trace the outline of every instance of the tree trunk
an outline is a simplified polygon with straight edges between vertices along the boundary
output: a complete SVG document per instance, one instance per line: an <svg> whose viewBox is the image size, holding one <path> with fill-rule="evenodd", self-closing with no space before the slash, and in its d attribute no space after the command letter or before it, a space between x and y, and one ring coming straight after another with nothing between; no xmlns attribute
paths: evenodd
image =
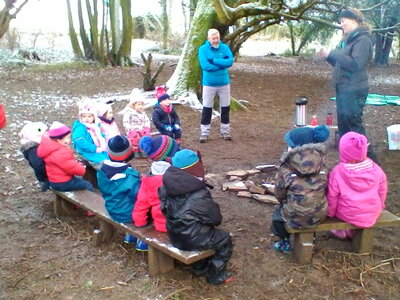
<svg viewBox="0 0 400 300"><path fill-rule="evenodd" d="M201 104L198 99L196 94L200 92L201 80L201 75L200 66L198 60L198 49L206 40L208 30L216 21L216 15L215 10L211 3L211 0L198 0L196 11L194 15L192 24L187 36L183 50L177 66L173 74L166 84L169 89L169 94L176 96L183 96L189 105L190 106L196 109L201 109Z"/></svg>
<svg viewBox="0 0 400 300"><path fill-rule="evenodd" d="M159 65L154 75L152 77L151 73L152 73L151 67L152 61L152 57L151 53L149 54L147 60L145 57L143 53L141 53L141 57L144 63L144 71L146 72L141 72L143 76L143 86L142 86L144 91L151 91L155 90L155 83L159 74L160 74L163 69L165 65L165 63L164 62Z"/></svg>
<svg viewBox="0 0 400 300"><path fill-rule="evenodd" d="M5 0L4 3L4 7L1 9L0 14L0 40L4 35L7 31L8 31L10 22L12 19L16 18L16 16L22 8L30 0L25 0L19 7L15 7L15 1L9 0ZM11 14L10 11L15 8L15 12Z"/></svg>
<svg viewBox="0 0 400 300"><path fill-rule="evenodd" d="M133 31L131 9L131 0L121 0L122 20L122 40L117 53L117 61L118 65L123 66L129 66L133 65L133 63L130 56L131 52L132 37Z"/></svg>
<svg viewBox="0 0 400 300"><path fill-rule="evenodd" d="M161 21L162 27L162 49L165 50L167 49L168 42L169 26L167 8L167 0L160 0L160 3L162 7Z"/></svg>
<svg viewBox="0 0 400 300"><path fill-rule="evenodd" d="M93 0L93 13L91 7L90 0L86 0L86 5L87 11L90 27L90 39L92 48L94 52L95 59L101 63L103 65L105 65L105 60L104 55L102 58L100 51L99 39L98 28L98 19L97 4L97 0Z"/></svg>
<svg viewBox="0 0 400 300"><path fill-rule="evenodd" d="M69 33L71 44L74 54L76 58L81 59L83 58L83 54L79 44L78 38L74 28L73 20L71 10L70 4L70 0L67 0L68 21L69 25Z"/></svg>
<svg viewBox="0 0 400 300"><path fill-rule="evenodd" d="M80 31L80 35L84 52L84 55L86 59L94 60L94 52L86 33L83 17L81 2L82 1L78 1L78 15Z"/></svg>

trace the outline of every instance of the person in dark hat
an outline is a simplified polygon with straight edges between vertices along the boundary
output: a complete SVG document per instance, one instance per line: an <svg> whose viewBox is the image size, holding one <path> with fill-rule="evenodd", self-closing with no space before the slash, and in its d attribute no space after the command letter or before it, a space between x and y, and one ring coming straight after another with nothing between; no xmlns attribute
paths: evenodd
<svg viewBox="0 0 400 300"><path fill-rule="evenodd" d="M171 243L180 250L199 250L214 249L216 254L193 265L193 274L198 275L207 273L207 281L211 284L218 284L227 283L233 280L231 274L227 272L226 267L227 263L231 256L233 247L229 232L215 227L222 223L222 217L219 206L213 199L209 189L210 186L204 181L204 169L200 154L188 149L183 149L175 154L172 159L172 166L167 169L163 176L162 180L164 185L160 187L158 191L161 202L161 209L167 221L167 230Z"/></svg>
<svg viewBox="0 0 400 300"><path fill-rule="evenodd" d="M126 136L118 135L109 139L107 151L110 160L105 160L97 174L98 183L99 189L105 201L105 206L109 214L114 221L122 223L132 223L132 213L136 200L141 181L140 173L127 163L134 157L133 147ZM142 251L147 249L147 244L138 240L129 234L126 234L124 240L127 243L136 243L136 249Z"/></svg>
<svg viewBox="0 0 400 300"><path fill-rule="evenodd" d="M371 30L369 26L365 21L363 14L358 10L354 8L349 8L341 11L339 16L340 24L343 34L343 38L339 45L336 49L330 51L323 49L319 50L319 55L324 58L334 67L333 82L336 94L336 102L339 137L343 136L347 132L353 131L366 136L366 131L363 125L363 110L369 91L368 66L373 56L373 42L371 36ZM368 156L377 163L377 156L369 146L368 152Z"/></svg>
<svg viewBox="0 0 400 300"><path fill-rule="evenodd" d="M322 143L328 139L330 134L329 130L325 125L314 127L304 127L296 128L286 133L284 138L288 145L288 151L283 154L281 158L281 164L279 168L275 184L275 195L280 204L273 212L271 229L273 233L281 239L274 244L274 249L280 252L289 253L293 250L290 243L290 234L285 230L285 225L294 228L311 228L316 226L326 218L327 210L327 203L325 193L327 185L327 169L324 163L325 147Z"/></svg>
<svg viewBox="0 0 400 300"><path fill-rule="evenodd" d="M179 144L182 136L182 132L180 124L180 120L178 115L173 105L170 101L170 96L168 95L163 87L157 87L156 95L157 99L157 103L154 107L152 118L153 123L157 129L162 135L166 135L175 139Z"/></svg>

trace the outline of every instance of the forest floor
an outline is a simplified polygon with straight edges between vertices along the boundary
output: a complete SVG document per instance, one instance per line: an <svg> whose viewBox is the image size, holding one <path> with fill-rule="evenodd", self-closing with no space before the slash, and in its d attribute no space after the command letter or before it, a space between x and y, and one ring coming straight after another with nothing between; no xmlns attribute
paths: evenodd
<svg viewBox="0 0 400 300"><path fill-rule="evenodd" d="M269 231L273 206L236 196L233 192L222 192L221 185L228 170L251 169L260 164L279 164L279 159L286 146L283 140L284 133L293 127L296 97L303 95L309 98L308 115L317 115L322 124L328 112L335 112L335 103L329 99L333 96L330 80L331 70L327 63L311 59L299 58L260 57L256 58L240 58L231 69L232 97L250 101L248 110L231 112L232 142L220 140L218 133L218 119L213 123L211 140L204 144L198 144L200 113L185 107L177 106L182 122L184 147L201 150L207 173L216 174L212 194L221 207L224 220L221 226L233 233L234 251L228 267L235 277L229 285L213 286L207 284L204 278L195 278L187 267L180 265L171 273L155 278L148 276L146 254L140 253L122 243L122 233L107 245L93 247L90 242L92 232L98 225L98 220L83 215L55 218L52 207L53 196L51 192L39 193L32 171L19 151L19 132L25 120L51 122L55 120L71 125L77 116L76 100L83 96L93 97L128 94L133 87L140 87L142 80L140 67L126 68L99 68L92 66L31 67L14 69L6 68L0 69L0 102L5 106L8 119L8 126L0 132L0 211L0 299L400 299L400 228L387 228L376 231L373 254L359 255L352 253L350 243L332 239L326 234L318 235L312 264L303 266L297 265L292 256L277 253L271 248L274 240ZM365 106L364 119L371 142L388 177L389 189L386 209L400 215L399 186L400 151L388 151L386 127L400 122L399 108L395 106ZM400 95L400 64L386 68L371 67L371 93ZM332 134L328 144L327 165L331 168L339 161ZM159 77L159 82L166 82L176 66L172 60ZM149 162L143 160L132 160L132 165L142 172L147 172ZM127 102L115 103L114 111L120 111ZM121 115L117 114L117 120L121 122Z"/></svg>

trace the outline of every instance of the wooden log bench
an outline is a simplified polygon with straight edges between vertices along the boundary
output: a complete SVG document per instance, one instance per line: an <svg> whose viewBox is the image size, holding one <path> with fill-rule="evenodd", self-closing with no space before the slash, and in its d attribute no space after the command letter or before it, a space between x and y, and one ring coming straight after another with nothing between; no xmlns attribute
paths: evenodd
<svg viewBox="0 0 400 300"><path fill-rule="evenodd" d="M357 253L371 253L373 246L373 238L375 229L379 228L395 226L400 226L400 218L388 211L384 210L381 214L376 223L371 228L359 228L353 225L344 222L336 218L328 218L316 227L308 229L294 229L286 226L288 232L294 235L293 252L295 259L299 264L307 264L311 262L313 247L313 243L314 233L324 231L350 229L355 229L355 234L352 243L353 250Z"/></svg>
<svg viewBox="0 0 400 300"><path fill-rule="evenodd" d="M100 220L100 229L94 230L93 237L93 243L97 245L111 240L117 230L129 233L138 238L145 241L149 245L148 258L149 274L153 276L170 271L174 269L174 259L188 265L200 260L211 256L215 254L215 250L197 251L182 251L172 246L167 234L156 231L153 226L141 227L136 227L132 224L119 223L112 220L105 208L103 198L98 194L89 191L83 190L71 192L62 192L51 190L55 193L54 210L56 216L75 213L72 207L74 203L84 209L92 211Z"/></svg>

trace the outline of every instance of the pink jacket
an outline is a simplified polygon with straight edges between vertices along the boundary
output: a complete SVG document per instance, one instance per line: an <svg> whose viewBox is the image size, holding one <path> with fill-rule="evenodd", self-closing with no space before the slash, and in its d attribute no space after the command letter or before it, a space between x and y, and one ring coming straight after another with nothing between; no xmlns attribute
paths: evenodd
<svg viewBox="0 0 400 300"><path fill-rule="evenodd" d="M120 133L119 129L115 120L114 120L110 123L107 122L103 120L100 120L100 128L102 133L104 134L106 142L108 143L108 140L117 135L120 135Z"/></svg>
<svg viewBox="0 0 400 300"><path fill-rule="evenodd" d="M327 198L328 202L328 211L327 215L330 217L336 217L346 222L361 228L366 228L370 227L375 223L381 212L385 207L385 203L387 192L387 181L386 176L382 169L367 157L363 162L355 164L339 163L329 175Z"/></svg>

